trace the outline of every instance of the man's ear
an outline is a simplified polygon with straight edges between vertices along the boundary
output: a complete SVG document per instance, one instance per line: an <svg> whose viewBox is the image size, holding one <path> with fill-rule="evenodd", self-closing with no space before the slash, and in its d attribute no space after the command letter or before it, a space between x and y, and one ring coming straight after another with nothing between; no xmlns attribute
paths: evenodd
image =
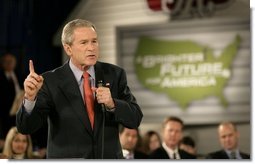
<svg viewBox="0 0 255 164"><path fill-rule="evenodd" d="M63 44L64 49L68 56L71 56L72 52L72 50L70 46L71 45L65 44Z"/></svg>

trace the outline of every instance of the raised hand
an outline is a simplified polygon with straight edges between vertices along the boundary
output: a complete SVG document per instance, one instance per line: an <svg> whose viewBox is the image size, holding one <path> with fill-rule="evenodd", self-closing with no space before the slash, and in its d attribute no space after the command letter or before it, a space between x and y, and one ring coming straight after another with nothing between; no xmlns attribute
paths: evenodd
<svg viewBox="0 0 255 164"><path fill-rule="evenodd" d="M43 78L42 76L37 74L36 72L35 74L34 66L32 60L30 60L29 63L29 70L30 72L26 79L25 78L24 84L25 98L29 100L33 101L37 95L38 92L42 86L43 82Z"/></svg>

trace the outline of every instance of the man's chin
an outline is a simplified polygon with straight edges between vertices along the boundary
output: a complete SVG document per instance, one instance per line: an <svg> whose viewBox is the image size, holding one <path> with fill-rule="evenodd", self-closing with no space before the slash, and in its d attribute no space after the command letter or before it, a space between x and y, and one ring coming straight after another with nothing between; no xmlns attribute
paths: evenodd
<svg viewBox="0 0 255 164"><path fill-rule="evenodd" d="M92 66L96 64L97 60L90 60L86 63L88 66Z"/></svg>

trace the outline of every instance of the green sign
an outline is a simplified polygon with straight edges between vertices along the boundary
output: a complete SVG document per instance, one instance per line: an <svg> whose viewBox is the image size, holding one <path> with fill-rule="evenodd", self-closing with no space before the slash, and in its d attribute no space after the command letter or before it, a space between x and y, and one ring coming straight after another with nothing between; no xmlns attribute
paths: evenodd
<svg viewBox="0 0 255 164"><path fill-rule="evenodd" d="M185 40L181 41L168 41L158 40L147 37L140 37L137 49L135 53L135 70L138 80L147 88L154 92L163 93L167 94L170 99L175 101L184 109L193 101L203 99L209 96L217 96L225 107L228 104L224 96L223 91L231 75L231 65L233 60L237 53L240 42L240 36L236 36L232 42L223 49L220 55L216 56L212 48L200 45L192 41Z"/></svg>

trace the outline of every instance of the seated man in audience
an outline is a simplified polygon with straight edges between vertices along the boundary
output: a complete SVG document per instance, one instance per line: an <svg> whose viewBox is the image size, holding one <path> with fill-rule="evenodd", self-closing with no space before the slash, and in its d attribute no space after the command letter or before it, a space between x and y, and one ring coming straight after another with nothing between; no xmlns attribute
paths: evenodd
<svg viewBox="0 0 255 164"><path fill-rule="evenodd" d="M250 159L250 155L244 153L239 150L238 145L238 141L240 137L240 135L238 131L236 126L231 122L222 122L218 127L218 135L220 143L222 147L222 149L208 154L206 158L209 159Z"/></svg>
<svg viewBox="0 0 255 164"><path fill-rule="evenodd" d="M138 143L142 141L141 140L140 135L138 129L131 129L121 126L120 125L119 133L121 146L122 146L123 155L125 159L144 159L148 158L148 156L137 149Z"/></svg>
<svg viewBox="0 0 255 164"><path fill-rule="evenodd" d="M155 159L194 159L197 157L181 149L179 149L179 144L182 138L183 132L183 126L184 126L183 122L180 118L172 116L167 118L166 119L163 123L162 138L163 142L161 147L157 149L153 152L151 153L150 158Z"/></svg>

